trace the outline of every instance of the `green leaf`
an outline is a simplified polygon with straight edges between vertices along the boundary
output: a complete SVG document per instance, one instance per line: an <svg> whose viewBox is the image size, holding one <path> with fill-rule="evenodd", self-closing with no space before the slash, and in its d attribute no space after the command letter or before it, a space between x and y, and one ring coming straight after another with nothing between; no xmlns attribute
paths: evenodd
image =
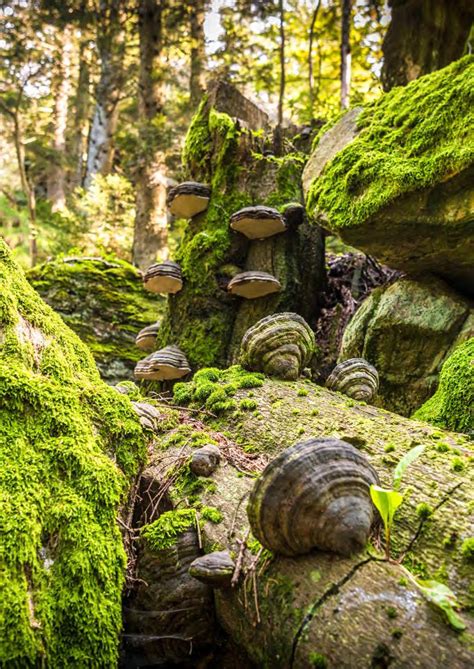
<svg viewBox="0 0 474 669"><path fill-rule="evenodd" d="M459 616L455 612L453 608L459 606L459 604L454 593L448 587L443 584L433 580L422 581L414 579L416 584L426 599L442 610L446 616L450 624L455 630L460 631L466 629L466 626Z"/></svg>
<svg viewBox="0 0 474 669"><path fill-rule="evenodd" d="M372 501L379 512L386 528L390 528L391 527L394 515L397 509L403 501L403 495L395 490L384 489L378 486L372 485L370 487L370 493Z"/></svg>
<svg viewBox="0 0 474 669"><path fill-rule="evenodd" d="M402 477L406 470L409 465L421 455L425 448L425 445L418 445L407 452L403 458L399 462L395 469L394 473L393 482L393 488L398 491L401 481Z"/></svg>

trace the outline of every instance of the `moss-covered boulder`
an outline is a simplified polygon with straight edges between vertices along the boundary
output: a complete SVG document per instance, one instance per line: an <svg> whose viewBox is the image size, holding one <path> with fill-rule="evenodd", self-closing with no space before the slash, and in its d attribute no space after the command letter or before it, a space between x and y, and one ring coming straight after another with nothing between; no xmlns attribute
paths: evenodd
<svg viewBox="0 0 474 669"><path fill-rule="evenodd" d="M395 88L357 114L354 109L324 136L316 147L303 176L308 209L315 220L353 246L363 250L392 267L415 273L432 272L457 285L460 290L474 294L474 187L474 149L471 137L474 125L473 96L474 56L467 56L442 70L420 78L403 88ZM328 141L329 135L337 137L340 131L345 139L341 144Z"/></svg>
<svg viewBox="0 0 474 669"><path fill-rule="evenodd" d="M432 279L423 281L402 279L390 285L375 289L356 312L349 323L343 335L339 357L340 361L355 357L363 357L376 367L379 373L380 385L376 403L384 408L409 416L433 394L437 386L441 367L454 344L466 339L474 334L474 323L470 306L440 280Z"/></svg>
<svg viewBox="0 0 474 669"><path fill-rule="evenodd" d="M101 380L89 350L52 309L44 303L12 260L6 245L0 242L0 667L116 667L119 635L122 621L121 598L125 577L126 557L117 518L131 483L145 457L145 443L138 419L129 400Z"/></svg>
<svg viewBox="0 0 474 669"><path fill-rule="evenodd" d="M133 367L144 354L135 346L135 337L142 328L156 321L164 306L163 298L145 291L139 270L124 261L84 257L67 257L42 264L29 271L27 275L30 282L43 299L51 306L88 346L92 353L103 379L110 383L115 383L123 379L132 378Z"/></svg>
<svg viewBox="0 0 474 669"><path fill-rule="evenodd" d="M194 411L184 410L174 426L158 439L147 473L147 489L155 479L156 490L165 491L160 501L178 510L167 514L182 514L184 508L194 509L205 552L230 550L239 566L235 587L215 591L217 619L236 645L243 647L257 667L305 669L316 666L369 669L382 666L431 668L443 664L465 669L472 665L472 591L473 568L471 546L474 529L472 521L473 487L470 444L466 438L350 399L301 379L295 382L274 381L234 367L227 370L201 370L192 381L175 388L175 402L181 401ZM396 464L416 445L423 445L425 450L406 470L400 488L405 497L395 519L390 563L383 558L383 538L380 526L375 527L366 550L347 558L317 551L293 558L274 555L262 547L250 532L246 509L250 490L268 462L296 441L323 436L342 438L363 452L377 471L383 487L391 487ZM430 605L411 578L435 579L451 588L458 597L464 633L455 632L440 609ZM188 466L194 449L206 443L213 443L221 450L221 463L210 477L195 476Z"/></svg>
<svg viewBox="0 0 474 669"><path fill-rule="evenodd" d="M474 430L474 337L458 346L445 362L441 372L439 386L435 394L415 413L414 418L427 421L436 425L449 429L472 434Z"/></svg>

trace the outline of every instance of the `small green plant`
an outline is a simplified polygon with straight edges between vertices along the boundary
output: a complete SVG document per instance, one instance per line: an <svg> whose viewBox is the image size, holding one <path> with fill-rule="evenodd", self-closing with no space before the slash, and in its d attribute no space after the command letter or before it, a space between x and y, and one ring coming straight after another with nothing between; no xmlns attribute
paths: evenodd
<svg viewBox="0 0 474 669"><path fill-rule="evenodd" d="M398 490L400 486L403 475L408 467L416 458L420 456L424 449L422 444L411 449L400 461L395 469L393 479L393 489L385 489L379 486L373 485L370 486L370 492L372 501L379 512L384 524L385 536L385 550L386 560L390 559L391 532L394 516L396 511L403 501L403 496Z"/></svg>

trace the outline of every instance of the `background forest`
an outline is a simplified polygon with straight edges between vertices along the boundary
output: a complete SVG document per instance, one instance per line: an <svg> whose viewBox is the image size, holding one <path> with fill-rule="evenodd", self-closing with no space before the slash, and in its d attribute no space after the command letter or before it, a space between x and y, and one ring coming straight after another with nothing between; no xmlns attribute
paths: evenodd
<svg viewBox="0 0 474 669"><path fill-rule="evenodd" d="M144 267L157 256L165 259L179 234L179 223L169 222L164 200L166 187L180 178L182 144L187 126L210 79L225 78L265 108L274 122L317 128L345 107L372 99L381 93L382 42L391 13L381 0L290 0L271 2L200 0L191 3L126 0L15 0L2 3L0 54L0 132L3 147L0 158L0 229L18 259L25 267L61 253L112 254ZM145 230L149 254L144 257L139 241L140 229Z"/></svg>

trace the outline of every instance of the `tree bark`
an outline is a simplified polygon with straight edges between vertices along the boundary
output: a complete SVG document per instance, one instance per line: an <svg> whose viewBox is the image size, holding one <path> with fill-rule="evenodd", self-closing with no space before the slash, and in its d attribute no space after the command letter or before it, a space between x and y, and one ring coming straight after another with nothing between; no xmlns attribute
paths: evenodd
<svg viewBox="0 0 474 669"><path fill-rule="evenodd" d="M58 59L57 66L54 114L54 122L53 145L54 157L48 177L47 188L48 198L51 202L53 212L64 209L66 202L66 171L65 167L66 151L66 132L68 112L68 105L71 86L71 80L73 41L73 30L71 25L66 25L63 30L58 33L57 38L61 48L56 51Z"/></svg>
<svg viewBox="0 0 474 669"><path fill-rule="evenodd" d="M89 136L87 161L84 185L88 189L95 174L108 174L112 168L114 146L113 142L118 120L118 105L120 100L124 78L125 37L123 25L123 4L118 0L100 0L100 14L97 27L97 47L100 58L100 74L95 94L96 104Z"/></svg>
<svg viewBox="0 0 474 669"><path fill-rule="evenodd" d="M352 0L342 0L341 40L341 66L340 70L341 84L341 108L346 110L349 106L350 100L351 72L351 54L350 35L352 4Z"/></svg>
<svg viewBox="0 0 474 669"><path fill-rule="evenodd" d="M159 257L162 261L168 258L168 239L166 199L166 170L163 153L160 149L161 116L164 101L162 52L163 46L163 4L154 0L140 0L139 9L140 63L138 94L139 106L139 132L141 149L136 178L136 214L133 247L133 262L144 270Z"/></svg>
<svg viewBox="0 0 474 669"><path fill-rule="evenodd" d="M462 540L472 535L473 484L468 462L471 454L466 438L354 401L304 380L290 383L267 379L262 387L235 393L236 403L250 394L257 411L240 411L215 418L207 414L181 413L182 424L161 437L144 476L149 490L167 490L161 501L184 507L189 503L181 489L172 487L193 450L189 443L194 438L219 444L222 461L199 496L196 508L215 507L223 517L220 523L203 522L201 533L205 552L231 550L237 563L242 556L242 569L236 586L215 591L217 620L234 642L246 651L257 667L305 669L316 666L369 669L376 667L419 667L423 669L447 665L461 669L472 666L471 650L450 627L441 611L428 603L404 571L399 562L420 578L443 580L457 595L462 607L468 609L473 599L468 590L473 568L461 551ZM282 449L311 436L337 436L362 450L379 474L382 486L391 488L394 466L414 444L425 444L425 452L404 472L401 490L405 498L396 516L392 534L392 561L384 560L380 526L373 529L372 548L348 558L318 551L295 558L279 556L257 558L250 550L249 525L245 509L254 478ZM473 617L466 611L460 614L470 633L474 630ZM453 448L464 465L453 470ZM422 502L432 511L427 518L418 513Z"/></svg>
<svg viewBox="0 0 474 669"><path fill-rule="evenodd" d="M398 85L405 85L420 76L442 68L463 55L474 18L474 4L468 0L459 0L454 3L450 0L388 0L392 11L391 21L382 45L384 60L382 71L382 81L385 92Z"/></svg>
<svg viewBox="0 0 474 669"><path fill-rule="evenodd" d="M196 108L200 101L205 89L205 64L206 60L204 24L205 18L206 4L205 0L195 0L190 6L190 25L191 47L190 78L190 98L192 107Z"/></svg>

